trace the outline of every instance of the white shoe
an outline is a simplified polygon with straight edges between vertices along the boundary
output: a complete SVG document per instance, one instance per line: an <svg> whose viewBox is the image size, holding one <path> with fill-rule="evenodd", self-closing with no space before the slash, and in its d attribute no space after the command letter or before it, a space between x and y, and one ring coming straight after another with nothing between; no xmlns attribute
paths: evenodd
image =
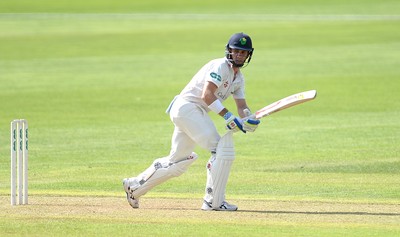
<svg viewBox="0 0 400 237"><path fill-rule="evenodd" d="M213 208L211 203L208 202L204 200L203 204L201 208L202 210L207 211L214 211L212 210L219 211L235 211L239 208L236 205L230 204L225 201L217 208Z"/></svg>
<svg viewBox="0 0 400 237"><path fill-rule="evenodd" d="M123 183L124 189L126 193L126 197L128 202L132 208L139 208L139 201L138 197L136 200L130 193L130 183L128 178L127 178L123 180Z"/></svg>

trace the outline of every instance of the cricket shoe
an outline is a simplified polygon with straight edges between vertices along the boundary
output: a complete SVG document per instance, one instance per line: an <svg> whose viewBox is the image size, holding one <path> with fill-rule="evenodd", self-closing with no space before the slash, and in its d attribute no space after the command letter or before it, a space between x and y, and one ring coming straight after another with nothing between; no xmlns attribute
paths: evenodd
<svg viewBox="0 0 400 237"><path fill-rule="evenodd" d="M127 178L126 177L123 181L123 183L124 189L126 193L126 197L128 202L132 208L139 208L139 200L137 197L136 199L131 195L130 190L130 180Z"/></svg>
<svg viewBox="0 0 400 237"><path fill-rule="evenodd" d="M205 211L214 211L212 210L219 211L235 211L239 208L236 205L230 204L225 201L223 201L223 202L218 208L214 208L212 207L212 203L210 203L204 200L203 204L201 209Z"/></svg>

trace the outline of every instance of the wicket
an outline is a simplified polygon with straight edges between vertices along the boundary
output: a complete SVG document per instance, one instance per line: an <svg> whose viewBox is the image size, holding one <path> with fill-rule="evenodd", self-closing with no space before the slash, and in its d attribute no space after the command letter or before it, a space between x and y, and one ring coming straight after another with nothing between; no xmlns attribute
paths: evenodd
<svg viewBox="0 0 400 237"><path fill-rule="evenodd" d="M11 205L17 205L17 195L18 197L18 204L28 204L28 124L27 120L23 119L20 119L11 121ZM18 195L16 194L18 189Z"/></svg>

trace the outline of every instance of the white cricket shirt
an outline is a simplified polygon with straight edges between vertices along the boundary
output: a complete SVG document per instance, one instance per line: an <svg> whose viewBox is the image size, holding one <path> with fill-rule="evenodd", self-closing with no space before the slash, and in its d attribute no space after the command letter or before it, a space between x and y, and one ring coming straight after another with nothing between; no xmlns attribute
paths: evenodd
<svg viewBox="0 0 400 237"><path fill-rule="evenodd" d="M181 90L180 96L186 100L200 105L207 111L209 111L208 105L201 99L202 91L204 87L206 81L214 83L217 87L215 94L218 99L222 102L224 101L231 95L236 99L245 99L244 86L244 79L243 75L239 70L235 78L234 72L230 64L226 58L218 58L220 59L215 59L209 62L200 69L182 91Z"/></svg>

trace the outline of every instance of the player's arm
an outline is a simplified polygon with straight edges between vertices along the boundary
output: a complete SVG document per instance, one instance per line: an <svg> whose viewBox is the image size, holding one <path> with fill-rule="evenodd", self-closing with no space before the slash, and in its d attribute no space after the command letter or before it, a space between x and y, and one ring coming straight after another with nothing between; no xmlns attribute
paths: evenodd
<svg viewBox="0 0 400 237"><path fill-rule="evenodd" d="M217 103L218 98L215 95L215 93L217 89L217 85L207 80L204 86L202 95L202 99L209 107L211 104L211 107L213 103ZM225 107L222 106L222 103L221 106L219 105L214 106L216 107L215 110L211 108L210 109L217 113L221 116L223 117L228 111ZM220 110L219 112L217 111Z"/></svg>
<svg viewBox="0 0 400 237"><path fill-rule="evenodd" d="M241 119L235 116L224 107L220 101L215 95L215 93L217 89L217 85L211 82L207 81L206 82L203 89L202 96L202 100L208 105L209 109L213 111L221 116L225 119L226 125L227 128L235 132L240 130L244 132L242 123Z"/></svg>
<svg viewBox="0 0 400 237"><path fill-rule="evenodd" d="M245 99L235 99L235 101L237 108L238 113L241 118L247 117L249 115L245 114L244 110L246 109L251 110L248 107Z"/></svg>

